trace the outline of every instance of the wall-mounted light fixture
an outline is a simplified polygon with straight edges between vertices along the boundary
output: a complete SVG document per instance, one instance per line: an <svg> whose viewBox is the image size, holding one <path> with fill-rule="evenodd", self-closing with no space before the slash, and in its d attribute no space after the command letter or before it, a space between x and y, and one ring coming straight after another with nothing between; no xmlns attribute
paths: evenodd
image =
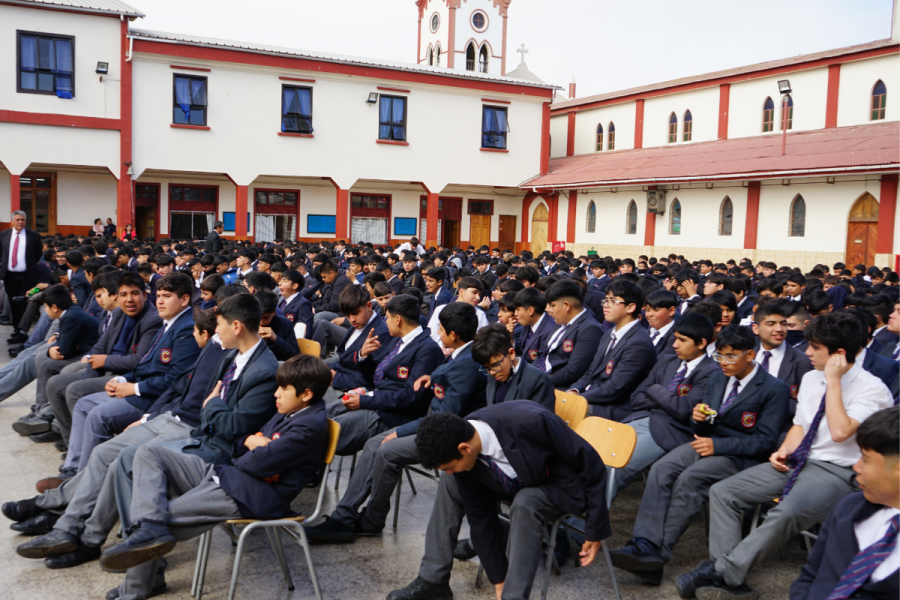
<svg viewBox="0 0 900 600"><path fill-rule="evenodd" d="M97 74L104 75L108 74L109 70L109 62L97 62L96 72Z"/></svg>
<svg viewBox="0 0 900 600"><path fill-rule="evenodd" d="M376 104L378 99L379 94L376 92L370 92L366 101L369 104Z"/></svg>

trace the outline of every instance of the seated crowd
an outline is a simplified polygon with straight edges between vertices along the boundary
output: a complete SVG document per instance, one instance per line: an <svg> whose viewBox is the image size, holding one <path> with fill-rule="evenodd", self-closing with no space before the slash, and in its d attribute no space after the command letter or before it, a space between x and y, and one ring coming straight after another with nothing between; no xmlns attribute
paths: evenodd
<svg viewBox="0 0 900 600"><path fill-rule="evenodd" d="M303 488L323 480L330 418L341 426L335 454L359 457L342 497L325 521L305 527L311 542L333 543L382 534L399 480L409 465L441 472L418 575L409 585L389 593L388 600L452 599L449 583L454 559L478 557L500 600L529 598L549 524L566 515L581 516L580 564L592 564L611 532L607 496L645 477L646 483L629 542L609 553L614 566L658 587L679 539L707 505L710 558L675 580L681 598L756 600L760 595L745 582L752 570L801 532L818 529L818 541L790 591L790 599L897 598L900 557L896 541L900 516L900 288L897 273L863 265L819 265L808 273L767 262L687 262L683 256L623 258L437 247L426 250L414 239L393 249L366 244L226 241L221 249L190 241L45 237L40 283L24 298L1 298L14 327L10 363L0 369L0 401L37 380L31 411L13 424L14 431L36 443L54 443L63 454L59 473L36 481L37 496L2 504L12 529L30 538L16 552L58 570L94 561L126 577L106 598L143 599L165 592L166 553L227 519L273 519L294 515L291 504ZM638 434L629 464L611 473L593 447L554 413L559 391L584 397L591 415L630 425ZM301 339L317 341L320 356L300 353ZM101 550L118 523L124 538ZM465 517L471 539L458 538Z"/></svg>

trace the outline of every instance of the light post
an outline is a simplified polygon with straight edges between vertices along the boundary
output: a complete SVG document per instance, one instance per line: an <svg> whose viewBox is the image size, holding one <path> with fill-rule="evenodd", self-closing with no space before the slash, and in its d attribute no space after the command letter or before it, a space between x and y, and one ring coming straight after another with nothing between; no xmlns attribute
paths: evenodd
<svg viewBox="0 0 900 600"><path fill-rule="evenodd" d="M782 139L782 156L785 156L786 152L786 135L788 119L788 108L787 104L788 96L791 92L790 81L786 79L778 81L778 86L782 99L781 106L782 104L782 130L783 134Z"/></svg>

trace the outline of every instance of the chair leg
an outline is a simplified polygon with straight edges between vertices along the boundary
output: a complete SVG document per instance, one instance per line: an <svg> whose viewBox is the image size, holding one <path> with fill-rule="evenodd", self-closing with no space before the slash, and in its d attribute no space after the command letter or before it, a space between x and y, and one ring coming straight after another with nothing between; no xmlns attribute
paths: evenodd
<svg viewBox="0 0 900 600"><path fill-rule="evenodd" d="M229 591L228 600L234 600L235 592L240 569L241 560L246 539L248 535L254 528L255 523L252 523L245 527L240 536L238 542Z"/></svg>
<svg viewBox="0 0 900 600"><path fill-rule="evenodd" d="M343 456L339 456L338 459L336 473L334 488L336 493L339 490L340 480L343 460Z"/></svg>
<svg viewBox="0 0 900 600"><path fill-rule="evenodd" d="M280 538L280 528L266 527L266 531L269 538L270 544L280 564L285 580L286 585L289 591L294 591L294 584L292 580L289 568L284 553L283 547Z"/></svg>
<svg viewBox="0 0 900 600"><path fill-rule="evenodd" d="M417 491L411 476L411 471L410 473L409 469L403 468L406 473L407 478L411 488L413 495L417 495Z"/></svg>
<svg viewBox="0 0 900 600"><path fill-rule="evenodd" d="M804 533L805 534L801 534L804 540L805 546L808 554L812 552L813 546L812 541L809 535L807 535Z"/></svg>
<svg viewBox="0 0 900 600"><path fill-rule="evenodd" d="M751 534L757 528L759 523L759 519L761 512L762 505L760 504L755 507L752 519L751 528Z"/></svg>
<svg viewBox="0 0 900 600"><path fill-rule="evenodd" d="M400 501L402 481L402 475L398 480L396 485L395 494L394 510L393 521L393 529L396 529L398 525L398 521L400 505Z"/></svg>
<svg viewBox="0 0 900 600"><path fill-rule="evenodd" d="M203 554L203 548L205 544L205 539L209 532L204 532L199 538L198 548L190 594L191 598L196 596L200 570Z"/></svg>
<svg viewBox="0 0 900 600"><path fill-rule="evenodd" d="M549 587L551 569L554 567L555 559L556 533L563 519L561 518L555 521L554 521L550 528L546 565L544 571L544 579L542 589L541 600L546 600Z"/></svg>
<svg viewBox="0 0 900 600"><path fill-rule="evenodd" d="M611 580L616 599L621 600L621 598L616 576L609 552L608 544L605 542L601 542L602 547L607 567Z"/></svg>
<svg viewBox="0 0 900 600"><path fill-rule="evenodd" d="M212 529L206 533L205 542L202 549L203 555L201 562L196 594L195 596L196 600L201 600L210 551L212 534Z"/></svg>
<svg viewBox="0 0 900 600"><path fill-rule="evenodd" d="M296 523L292 523L291 527L296 530L300 537L298 541L303 548L306 558L309 570L310 576L314 589L317 600L322 600L322 595L314 566L312 561L309 544L303 527Z"/></svg>
<svg viewBox="0 0 900 600"><path fill-rule="evenodd" d="M351 462L350 477L352 477L355 470L356 460L357 462L357 454L354 454Z"/></svg>

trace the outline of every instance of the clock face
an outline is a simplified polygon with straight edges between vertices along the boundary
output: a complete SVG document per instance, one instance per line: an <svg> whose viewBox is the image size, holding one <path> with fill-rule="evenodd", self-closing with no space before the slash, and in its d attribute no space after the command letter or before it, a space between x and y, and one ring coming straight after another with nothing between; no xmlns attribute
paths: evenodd
<svg viewBox="0 0 900 600"><path fill-rule="evenodd" d="M440 19L439 15L436 13L432 16L431 21L431 29L434 33L438 28L440 23Z"/></svg>

